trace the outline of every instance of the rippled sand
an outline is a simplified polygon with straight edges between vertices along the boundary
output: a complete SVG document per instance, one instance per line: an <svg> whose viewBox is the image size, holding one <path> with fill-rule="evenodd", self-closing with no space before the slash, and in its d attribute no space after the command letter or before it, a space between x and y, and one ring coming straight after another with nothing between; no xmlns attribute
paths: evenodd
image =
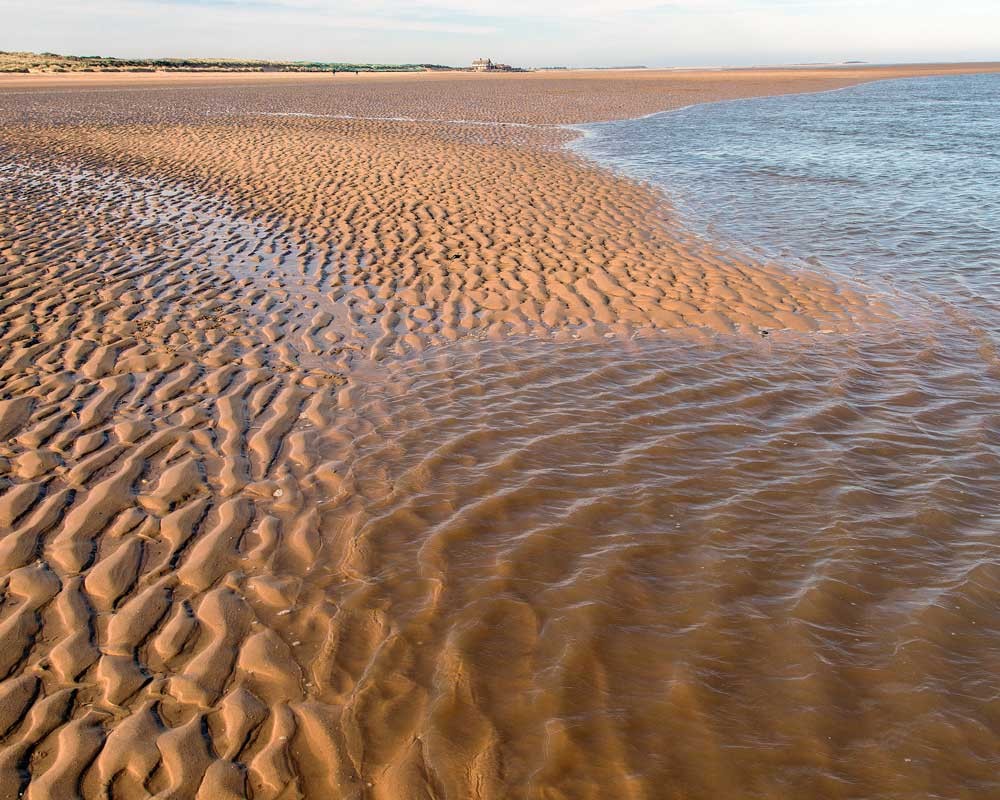
<svg viewBox="0 0 1000 800"><path fill-rule="evenodd" d="M988 796L996 791L995 542L995 376L956 368L954 348L917 329L897 348L903 324L861 287L737 260L678 228L653 191L612 176L559 149L572 134L551 124L642 113L715 97L829 88L887 73L794 72L661 75L331 79L142 83L0 82L0 571L0 796L57 797L450 797ZM915 357L920 368L899 382L892 373ZM440 120L519 122L522 126L465 124ZM416 117L427 122L332 117Z"/></svg>

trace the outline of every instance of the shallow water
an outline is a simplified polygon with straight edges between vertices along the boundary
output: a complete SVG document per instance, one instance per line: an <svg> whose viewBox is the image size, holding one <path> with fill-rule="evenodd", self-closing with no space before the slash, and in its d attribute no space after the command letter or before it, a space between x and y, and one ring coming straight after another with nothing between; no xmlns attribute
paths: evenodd
<svg viewBox="0 0 1000 800"><path fill-rule="evenodd" d="M385 608L438 715L412 723L442 775L455 775L484 752L498 753L497 779L512 797L991 797L1000 791L1000 512L1000 363L997 358L996 173L996 77L888 83L825 95L722 104L602 127L579 147L632 174L669 183L683 211L735 247L784 263L843 273L893 297L904 319L847 336L689 342L680 338L599 344L524 342L460 345L387 366L356 412L367 423L345 462L355 493L343 522L364 555L359 587L342 602ZM398 662L370 654L369 679L387 682ZM373 741L399 737L399 724L369 728Z"/></svg>
<svg viewBox="0 0 1000 800"><path fill-rule="evenodd" d="M1000 330L1000 75L969 75L879 82L831 92L706 104L635 120L584 126L585 137L573 145L578 151L662 189L690 227L755 256L776 259L786 265L834 271L904 296L912 295L961 309L996 336Z"/></svg>
<svg viewBox="0 0 1000 800"><path fill-rule="evenodd" d="M553 344L539 342L463 345L390 367L386 390L373 391L358 413L371 423L347 463L354 497L346 506L352 540L365 555L364 581L341 602L385 609L412 658L412 676L441 714L412 728L433 744L430 757L448 775L448 762L494 746L503 760L506 796L791 797L987 797L999 790L996 735L1000 656L1000 567L997 378L973 368L975 352L957 352L926 331L909 330L904 354L896 329L823 341L696 343L666 341ZM367 669L371 682L387 682L399 663L374 651ZM373 724L372 739L395 740L402 731Z"/></svg>

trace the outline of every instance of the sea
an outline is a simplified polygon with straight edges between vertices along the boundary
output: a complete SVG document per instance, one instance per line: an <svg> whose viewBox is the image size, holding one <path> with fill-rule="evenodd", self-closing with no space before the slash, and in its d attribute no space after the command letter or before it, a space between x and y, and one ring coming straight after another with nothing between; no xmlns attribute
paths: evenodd
<svg viewBox="0 0 1000 800"><path fill-rule="evenodd" d="M584 136L571 146L578 152L659 189L688 227L751 257L777 262L791 269L800 268L833 272L892 293L958 309L997 336L1000 292L1000 75L983 74L880 81L827 92L703 104L635 119L581 126Z"/></svg>
<svg viewBox="0 0 1000 800"><path fill-rule="evenodd" d="M884 301L887 317L845 334L638 339L632 342L464 342L388 368L397 396L371 400L377 434L359 442L353 474L378 476L359 516L359 537L382 558L374 595L391 606L400 629L415 625L445 653L459 652L472 701L506 747L505 778L514 796L693 798L983 798L1000 796L1000 80L1000 75L880 81L834 92L706 104L643 118L585 126L574 151L656 188L682 224L741 258L832 275Z"/></svg>

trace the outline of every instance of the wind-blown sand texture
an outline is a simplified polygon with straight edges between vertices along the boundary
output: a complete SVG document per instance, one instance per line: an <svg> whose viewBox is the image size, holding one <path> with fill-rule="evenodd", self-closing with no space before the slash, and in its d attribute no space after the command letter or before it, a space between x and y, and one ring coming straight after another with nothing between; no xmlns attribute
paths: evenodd
<svg viewBox="0 0 1000 800"><path fill-rule="evenodd" d="M669 328L697 335L850 329L889 312L859 290L773 265L742 263L678 228L655 192L604 172L559 149L572 133L553 124L635 115L712 99L833 88L871 79L948 71L937 68L471 76L254 77L29 77L0 79L0 634L0 797L44 798L517 797L646 796L627 774L586 765L588 749L609 733L518 738L533 710L521 692L534 623L524 603L484 608L490 628L448 630L444 582L432 576L394 582L370 533L374 511L420 476L359 472L351 466L368 441L394 422L379 401L358 402L378 364L459 339L656 337ZM417 513L384 511L401 539L421 526Z"/></svg>

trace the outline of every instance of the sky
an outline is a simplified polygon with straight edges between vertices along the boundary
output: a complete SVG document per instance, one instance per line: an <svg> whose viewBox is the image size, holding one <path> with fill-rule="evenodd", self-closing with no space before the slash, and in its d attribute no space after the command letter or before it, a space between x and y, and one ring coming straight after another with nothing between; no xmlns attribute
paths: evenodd
<svg viewBox="0 0 1000 800"><path fill-rule="evenodd" d="M0 0L0 50L50 51L64 54L130 57L215 57L465 65L478 56L522 66L672 66L769 64L861 60L878 63L959 60L1000 60L1000 0L674 0L365 0L359 3L342 0Z"/></svg>

